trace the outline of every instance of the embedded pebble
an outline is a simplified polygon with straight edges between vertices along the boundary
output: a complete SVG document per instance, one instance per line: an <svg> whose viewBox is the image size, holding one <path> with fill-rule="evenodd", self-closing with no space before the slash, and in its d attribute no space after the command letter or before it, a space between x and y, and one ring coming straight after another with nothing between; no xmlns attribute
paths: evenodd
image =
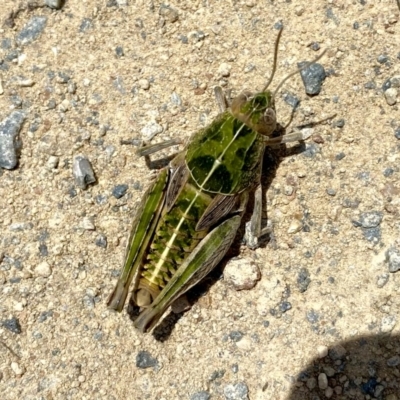
<svg viewBox="0 0 400 400"><path fill-rule="evenodd" d="M85 156L80 154L74 157L73 166L73 173L75 181L78 187L83 190L87 189L87 186L92 183L96 182L96 178L95 178L93 170L89 160Z"/></svg>
<svg viewBox="0 0 400 400"><path fill-rule="evenodd" d="M387 273L383 273L377 277L377 287L380 288L384 287L388 281L389 279L389 274Z"/></svg>
<svg viewBox="0 0 400 400"><path fill-rule="evenodd" d="M400 365L400 357L396 355L392 357L387 360L387 365L390 367L395 367L399 365Z"/></svg>
<svg viewBox="0 0 400 400"><path fill-rule="evenodd" d="M223 275L226 282L237 291L242 290L248 290L253 288L260 279L261 275L260 271L258 267L254 262L244 259L233 259L229 261L224 269Z"/></svg>
<svg viewBox="0 0 400 400"><path fill-rule="evenodd" d="M388 333L392 331L396 324L397 320L396 316L392 315L382 317L380 329L382 333Z"/></svg>
<svg viewBox="0 0 400 400"><path fill-rule="evenodd" d="M159 9L159 15L161 16L167 21L172 23L177 21L179 19L179 15L177 10L174 8L168 5L162 4Z"/></svg>
<svg viewBox="0 0 400 400"><path fill-rule="evenodd" d="M150 353L146 351L141 351L137 354L136 359L136 366L139 368L143 369L157 366L158 365L158 361L156 358L152 357Z"/></svg>
<svg viewBox="0 0 400 400"><path fill-rule="evenodd" d="M326 77L326 73L324 68L321 64L317 63L313 63L301 71L300 70L301 77L307 94L312 95L316 95L320 92L322 84ZM302 68L308 63L304 61L297 64L298 68Z"/></svg>
<svg viewBox="0 0 400 400"><path fill-rule="evenodd" d="M17 35L16 40L17 44L21 46L31 43L37 39L45 28L47 20L47 17L43 16L35 16L30 19L22 29Z"/></svg>
<svg viewBox="0 0 400 400"><path fill-rule="evenodd" d="M217 74L220 77L229 77L231 68L232 68L230 64L226 63L223 63L218 67Z"/></svg>
<svg viewBox="0 0 400 400"><path fill-rule="evenodd" d="M31 87L36 83L31 79L21 79L17 81L17 85L21 87Z"/></svg>
<svg viewBox="0 0 400 400"><path fill-rule="evenodd" d="M16 362L12 362L11 364L11 368L15 375L23 375L23 374L25 371L23 367L19 367L21 366Z"/></svg>
<svg viewBox="0 0 400 400"><path fill-rule="evenodd" d="M292 234L296 233L301 231L303 226L302 222L297 219L293 219L287 231L287 233Z"/></svg>
<svg viewBox="0 0 400 400"><path fill-rule="evenodd" d="M395 105L397 102L398 89L392 87L388 89L384 92L384 94L385 98L388 105L391 106Z"/></svg>
<svg viewBox="0 0 400 400"><path fill-rule="evenodd" d="M328 354L328 350L329 350L327 346L323 345L319 345L317 348L318 357L321 358L323 358L327 356Z"/></svg>
<svg viewBox="0 0 400 400"><path fill-rule="evenodd" d="M12 318L4 320L1 321L0 324L2 326L8 330L16 334L20 334L22 331L20 323L18 319L19 318L13 317Z"/></svg>
<svg viewBox="0 0 400 400"><path fill-rule="evenodd" d="M325 390L328 386L328 382L327 375L324 373L320 373L318 376L318 387L323 390Z"/></svg>
<svg viewBox="0 0 400 400"><path fill-rule="evenodd" d="M0 123L0 167L7 169L12 169L16 167L18 162L18 149L19 145L18 140L18 134L26 117L25 112L21 111L14 111Z"/></svg>
<svg viewBox="0 0 400 400"><path fill-rule="evenodd" d="M225 386L223 390L224 394L226 400L248 400L248 388L245 382L240 382L236 384L229 384Z"/></svg>
<svg viewBox="0 0 400 400"><path fill-rule="evenodd" d="M128 185L126 184L119 184L121 185L116 185L112 190L112 195L117 199L119 199L123 197L126 193L128 189Z"/></svg>
<svg viewBox="0 0 400 400"><path fill-rule="evenodd" d="M138 82L140 88L144 90L148 90L150 87L150 82L146 79L140 79Z"/></svg>
<svg viewBox="0 0 400 400"><path fill-rule="evenodd" d="M200 391L198 392L197 392L192 395L191 394L190 400L209 400L211 399L211 395L206 391Z"/></svg>
<svg viewBox="0 0 400 400"><path fill-rule="evenodd" d="M163 132L163 127L157 123L155 122L151 122L141 129L142 139L145 141L149 141L155 137L158 134Z"/></svg>
<svg viewBox="0 0 400 400"><path fill-rule="evenodd" d="M82 221L81 222L80 226L85 230L87 230L91 231L96 229L96 228L91 217L84 217Z"/></svg>
<svg viewBox="0 0 400 400"><path fill-rule="evenodd" d="M45 261L44 261L40 263L34 268L34 272L36 276L44 277L48 277L52 274L52 270L50 265Z"/></svg>
<svg viewBox="0 0 400 400"><path fill-rule="evenodd" d="M392 273L396 272L400 270L400 250L396 248L392 247L387 250L386 255L386 261L388 264L389 268L389 272L393 272Z"/></svg>
<svg viewBox="0 0 400 400"><path fill-rule="evenodd" d="M44 0L44 3L49 7L55 9L61 9L65 1L66 0Z"/></svg>
<svg viewBox="0 0 400 400"><path fill-rule="evenodd" d="M106 235L102 234L99 234L96 239L95 242L96 246L103 248L107 248L107 239Z"/></svg>
<svg viewBox="0 0 400 400"><path fill-rule="evenodd" d="M336 345L329 350L329 357L333 360L339 360L343 359L347 352L347 351L342 345L338 344L339 345Z"/></svg>
<svg viewBox="0 0 400 400"><path fill-rule="evenodd" d="M57 168L59 163L59 157L55 156L50 156L46 164L47 169L52 170Z"/></svg>
<svg viewBox="0 0 400 400"><path fill-rule="evenodd" d="M308 287L311 282L309 271L305 268L301 268L298 274L297 279L297 285L299 289L300 292L302 293L306 291Z"/></svg>

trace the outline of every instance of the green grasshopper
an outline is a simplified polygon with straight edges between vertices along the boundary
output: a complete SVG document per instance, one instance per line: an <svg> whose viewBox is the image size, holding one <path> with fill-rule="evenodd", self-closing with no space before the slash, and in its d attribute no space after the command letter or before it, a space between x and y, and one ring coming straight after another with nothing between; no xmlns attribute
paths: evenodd
<svg viewBox="0 0 400 400"><path fill-rule="evenodd" d="M134 220L128 243L124 265L116 286L108 301L108 307L118 311L122 311L132 280L134 284L132 299L140 311L133 325L144 333L153 328L169 306L191 288L203 279L222 259L232 244L244 214L250 193L255 193L253 216L246 224L245 241L250 248L256 248L260 237L265 233L261 227L262 192L260 183L264 150L266 146L307 139L300 133L289 134L271 138L276 128L275 96L282 84L299 70L287 76L273 93L267 90L276 69L278 47L282 28L277 37L275 45L273 70L269 81L259 94L243 93L233 100L230 109L226 109L221 90L216 91L222 111L210 125L194 134L183 151L177 154L167 167L160 170L155 180L147 191ZM163 145L146 146L138 152L142 155L158 151Z"/></svg>

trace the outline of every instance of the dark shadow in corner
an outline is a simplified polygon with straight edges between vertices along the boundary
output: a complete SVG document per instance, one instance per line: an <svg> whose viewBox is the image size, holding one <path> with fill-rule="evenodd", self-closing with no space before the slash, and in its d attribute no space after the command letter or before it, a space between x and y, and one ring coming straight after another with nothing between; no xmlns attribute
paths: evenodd
<svg viewBox="0 0 400 400"><path fill-rule="evenodd" d="M379 400L400 400L400 336L381 335L360 336L347 341L342 341L329 348L328 354L322 358L316 358L307 364L304 369L295 376L296 381L293 385L288 400L320 400L328 398L332 400L363 400L367 398ZM323 373L327 378L327 388L320 389L319 378L324 378Z"/></svg>

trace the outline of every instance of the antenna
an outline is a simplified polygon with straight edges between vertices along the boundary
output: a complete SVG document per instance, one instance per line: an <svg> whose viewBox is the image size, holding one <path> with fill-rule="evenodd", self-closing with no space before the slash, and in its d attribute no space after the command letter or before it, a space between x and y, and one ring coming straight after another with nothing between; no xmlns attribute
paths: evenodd
<svg viewBox="0 0 400 400"><path fill-rule="evenodd" d="M277 57L279 44L281 36L283 30L283 26L282 26L279 31L278 35L275 42L274 51L274 55L272 72L270 77L267 83L263 89L262 92L265 92L269 86L272 81L276 70L277 62Z"/></svg>

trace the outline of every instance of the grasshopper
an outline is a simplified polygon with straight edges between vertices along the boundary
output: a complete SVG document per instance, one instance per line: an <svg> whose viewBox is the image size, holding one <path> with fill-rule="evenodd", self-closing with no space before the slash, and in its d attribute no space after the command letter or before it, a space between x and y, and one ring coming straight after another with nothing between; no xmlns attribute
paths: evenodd
<svg viewBox="0 0 400 400"><path fill-rule="evenodd" d="M276 127L275 97L282 84L299 70L287 76L273 93L267 90L276 70L278 46L282 32L281 28L275 43L273 69L269 81L261 92L254 94L244 93L233 99L231 106L227 109L220 90L216 91L222 111L210 125L194 134L184 149L164 168L160 170L156 178L147 191L136 214L128 242L124 265L116 286L108 301L108 308L119 311L123 309L132 280L134 282L132 300L140 311L133 325L143 332L151 330L172 303L200 281L221 261L234 240L248 202L249 194L254 192L255 197L253 214L246 226L245 241L250 248L256 248L260 237L265 233L261 227L262 194L261 177L263 155L266 146L307 139L300 133L287 134L279 137L272 137ZM163 145L153 145L138 151L140 155L158 151Z"/></svg>

